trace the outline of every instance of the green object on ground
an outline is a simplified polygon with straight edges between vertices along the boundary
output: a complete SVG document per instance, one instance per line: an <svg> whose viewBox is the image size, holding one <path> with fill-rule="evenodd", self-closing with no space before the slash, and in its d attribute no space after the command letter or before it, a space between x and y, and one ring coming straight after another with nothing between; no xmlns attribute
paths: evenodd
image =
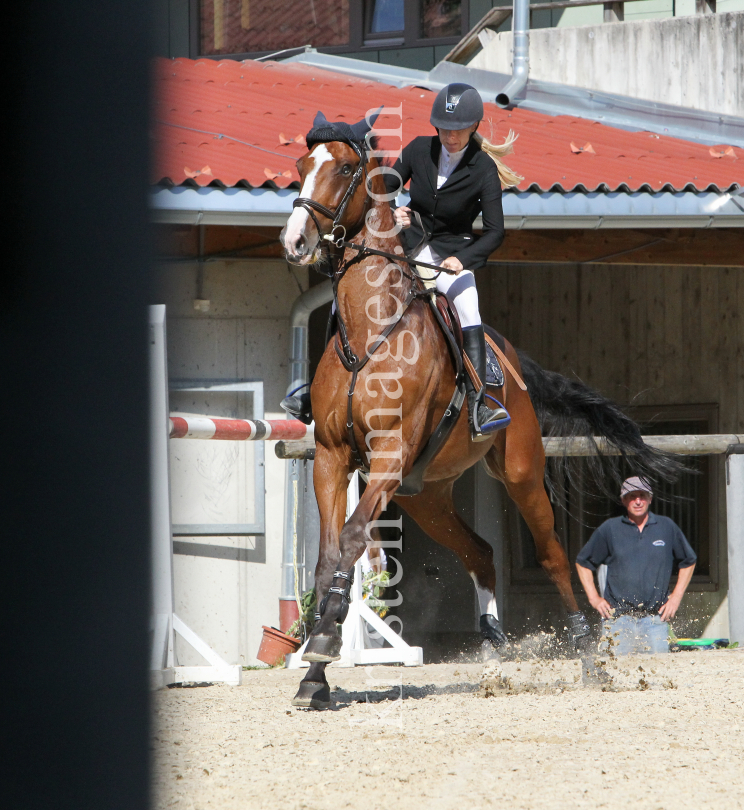
<svg viewBox="0 0 744 810"><path fill-rule="evenodd" d="M729 643L729 639L715 638L699 638L695 639L685 638L678 638L676 644L681 647L693 647L710 649L714 649L722 647L727 647Z"/></svg>

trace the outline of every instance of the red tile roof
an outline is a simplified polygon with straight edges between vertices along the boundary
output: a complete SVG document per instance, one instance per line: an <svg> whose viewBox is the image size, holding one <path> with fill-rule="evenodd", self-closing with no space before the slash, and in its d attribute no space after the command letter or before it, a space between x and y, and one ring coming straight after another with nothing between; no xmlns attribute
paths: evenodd
<svg viewBox="0 0 744 810"><path fill-rule="evenodd" d="M428 121L433 92L416 87L398 88L297 63L157 59L154 66L154 155L152 177L154 183L256 187L264 185L285 188L299 181L294 161L305 152L304 138L318 109L330 120L359 121L370 108L403 106L403 145L418 135L434 133ZM630 132L570 116L551 116L517 109L506 111L486 103L486 120L480 130L488 137L490 119L494 141L499 142L512 128L520 137L506 163L525 177L519 190L602 190L726 190L744 183L744 149L723 144L713 147L647 132ZM398 129L401 120L393 115L382 115L376 127ZM400 148L400 139L389 136L382 139L382 148Z"/></svg>

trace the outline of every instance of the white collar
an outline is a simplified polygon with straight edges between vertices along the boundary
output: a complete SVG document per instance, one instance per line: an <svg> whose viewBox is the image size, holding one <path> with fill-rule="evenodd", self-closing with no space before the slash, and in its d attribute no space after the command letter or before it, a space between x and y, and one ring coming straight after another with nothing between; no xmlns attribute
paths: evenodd
<svg viewBox="0 0 744 810"><path fill-rule="evenodd" d="M468 144L461 150L457 152L453 153L448 152L446 148L442 144L441 154L444 159L447 163L459 161L461 159L468 147Z"/></svg>

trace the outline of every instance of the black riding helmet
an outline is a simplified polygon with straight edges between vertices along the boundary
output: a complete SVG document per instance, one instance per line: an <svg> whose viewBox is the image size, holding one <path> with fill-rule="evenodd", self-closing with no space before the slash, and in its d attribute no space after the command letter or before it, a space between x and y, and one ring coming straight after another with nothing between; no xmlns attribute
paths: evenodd
<svg viewBox="0 0 744 810"><path fill-rule="evenodd" d="M460 83L452 83L440 90L433 104L430 122L436 129L457 130L465 129L482 120L484 112L482 100L477 90L468 84Z"/></svg>

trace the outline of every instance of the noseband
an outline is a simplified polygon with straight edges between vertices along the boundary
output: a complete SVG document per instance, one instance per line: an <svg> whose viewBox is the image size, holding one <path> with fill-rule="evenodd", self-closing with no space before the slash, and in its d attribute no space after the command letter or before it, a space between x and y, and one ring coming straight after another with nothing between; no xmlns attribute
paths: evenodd
<svg viewBox="0 0 744 810"><path fill-rule="evenodd" d="M340 223L351 200L358 187L363 175L366 181L367 174L366 169L367 155L366 148L361 145L351 141L344 141L352 148L359 158L360 162L352 177L349 185L342 199L335 212L311 198L297 197L293 202L293 208L302 207L312 219L317 229L320 240L323 236L320 224L314 212L317 212L332 221L331 235L344 240L346 236L346 229ZM367 204L370 199L367 195ZM337 237L336 230L340 231Z"/></svg>

